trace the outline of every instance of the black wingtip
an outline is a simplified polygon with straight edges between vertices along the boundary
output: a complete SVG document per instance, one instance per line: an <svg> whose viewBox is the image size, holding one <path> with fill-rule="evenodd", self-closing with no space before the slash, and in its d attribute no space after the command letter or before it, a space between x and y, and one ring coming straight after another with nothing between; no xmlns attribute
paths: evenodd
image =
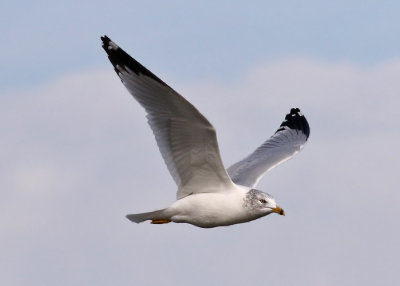
<svg viewBox="0 0 400 286"><path fill-rule="evenodd" d="M108 36L105 35L100 37L102 41L102 43L103 49L106 45L107 47L110 41L111 41L109 37L108 39Z"/></svg>
<svg viewBox="0 0 400 286"><path fill-rule="evenodd" d="M103 49L108 53L106 54L109 54L108 50L112 48L110 47L113 47L117 49L120 48L106 35L100 37L102 41L102 45Z"/></svg>
<svg viewBox="0 0 400 286"><path fill-rule="evenodd" d="M276 133L285 130L285 127L299 131L300 131L305 134L307 139L309 139L308 138L310 134L310 128L308 123L305 117L301 112L299 108L292 108L289 113L285 116L285 119L280 126Z"/></svg>
<svg viewBox="0 0 400 286"><path fill-rule="evenodd" d="M107 54L110 61L114 67L114 69L119 76L121 71L127 71L127 68L133 72L138 75L143 75L151 78L163 85L169 86L146 68L128 54L110 39L108 36L104 35L105 36L101 36L102 44L103 48Z"/></svg>

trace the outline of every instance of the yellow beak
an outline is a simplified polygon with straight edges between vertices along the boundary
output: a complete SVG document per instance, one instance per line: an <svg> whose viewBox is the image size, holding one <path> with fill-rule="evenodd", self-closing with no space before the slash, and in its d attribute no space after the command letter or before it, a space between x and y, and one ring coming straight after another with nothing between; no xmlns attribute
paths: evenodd
<svg viewBox="0 0 400 286"><path fill-rule="evenodd" d="M272 211L281 215L285 216L285 212L284 211L281 207L278 206L274 208L273 207Z"/></svg>

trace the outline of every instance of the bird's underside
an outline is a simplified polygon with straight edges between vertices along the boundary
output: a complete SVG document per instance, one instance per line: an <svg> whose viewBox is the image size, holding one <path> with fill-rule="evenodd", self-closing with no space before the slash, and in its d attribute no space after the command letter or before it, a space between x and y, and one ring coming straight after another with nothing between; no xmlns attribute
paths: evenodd
<svg viewBox="0 0 400 286"><path fill-rule="evenodd" d="M130 56L106 36L102 37L103 46L117 74L127 89L146 111L149 124L153 132L163 158L172 176L178 187L177 196L177 201L167 208L147 213L131 214L126 217L136 223L149 220L154 224L163 224L171 222L184 222L203 227L211 227L246 222L274 212L283 214L283 210L277 206L274 198L270 195L255 189L258 182L270 169L291 158L303 148L310 134L310 130L307 120L298 108L292 108L274 134L252 153L227 169L223 165L220 155L215 129L212 125L194 106L155 75Z"/></svg>

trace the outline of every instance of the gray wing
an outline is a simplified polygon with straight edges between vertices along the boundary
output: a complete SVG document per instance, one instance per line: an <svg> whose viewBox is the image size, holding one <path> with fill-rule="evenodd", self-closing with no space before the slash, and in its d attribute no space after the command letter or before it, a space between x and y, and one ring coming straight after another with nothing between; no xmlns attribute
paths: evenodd
<svg viewBox="0 0 400 286"><path fill-rule="evenodd" d="M232 187L233 183L223 165L220 155L215 130L208 120L190 103L165 83L120 48L106 36L102 37L103 47L122 82L135 99L143 106L146 111L148 120L156 139L159 149L170 172L178 187L177 195L178 199L194 193L203 192L216 192Z"/></svg>
<svg viewBox="0 0 400 286"><path fill-rule="evenodd" d="M269 138L266 142L259 147L250 155L228 168L228 172L234 183L252 188L256 186L261 178L271 169L291 158L299 152L304 146L310 134L310 129L307 121L298 108L294 108L286 115L285 119L273 136Z"/></svg>

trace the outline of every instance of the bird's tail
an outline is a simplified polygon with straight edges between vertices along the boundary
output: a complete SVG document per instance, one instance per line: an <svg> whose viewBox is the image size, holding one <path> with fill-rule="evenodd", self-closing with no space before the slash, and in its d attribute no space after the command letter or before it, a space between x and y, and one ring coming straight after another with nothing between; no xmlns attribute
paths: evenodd
<svg viewBox="0 0 400 286"><path fill-rule="evenodd" d="M150 212L135 214L128 214L126 217L133 222L138 223L140 223L147 220L151 220L152 222L150 223L155 224L160 224L167 223L171 222L170 218L166 216L165 212L165 208L160 210Z"/></svg>

